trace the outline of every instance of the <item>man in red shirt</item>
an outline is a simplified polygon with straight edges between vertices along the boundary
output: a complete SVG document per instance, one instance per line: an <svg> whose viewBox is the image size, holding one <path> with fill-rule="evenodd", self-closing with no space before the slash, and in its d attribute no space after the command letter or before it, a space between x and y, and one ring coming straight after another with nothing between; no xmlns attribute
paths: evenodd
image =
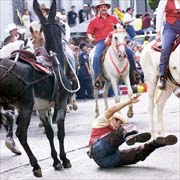
<svg viewBox="0 0 180 180"><path fill-rule="evenodd" d="M161 40L161 28L164 27L162 37L162 47L160 59L159 70L159 75L160 77L158 83L158 87L162 90L164 90L166 87L167 73L169 58L173 44L174 41L177 35L180 35L180 0L160 0L157 11L156 22L156 29L157 35L156 40L159 41ZM164 21L164 16L165 18L165 24Z"/></svg>
<svg viewBox="0 0 180 180"><path fill-rule="evenodd" d="M116 113L123 108L131 103L138 103L140 94L135 94L137 95L132 95L129 99L121 103L117 103L117 104L108 109L97 118L95 120L92 125L92 129L89 143L90 147L89 155L99 166L103 168L107 168L118 167L124 165L134 164L140 161L144 161L147 156L152 153L156 149L168 145L174 145L177 141L177 137L173 135L169 135L166 137L158 137L150 142L144 144L133 148L127 149L119 150L119 146L125 142L129 145L133 145L137 142L142 143L148 141L151 137L150 133L146 132L145 133L137 134L137 131L133 129L119 113Z"/></svg>
<svg viewBox="0 0 180 180"><path fill-rule="evenodd" d="M97 16L91 20L88 26L87 31L87 35L89 39L90 42L94 42L96 43L93 62L94 76L95 82L94 87L98 89L100 89L102 88L101 77L101 56L105 48L104 40L108 37L113 30L113 25L119 23L119 20L113 15L108 14L108 9L112 6L104 0L99 0L95 7L97 12ZM133 56L134 56L133 52L130 48L126 47L126 52L129 60L130 66L133 70L137 72L134 61Z"/></svg>

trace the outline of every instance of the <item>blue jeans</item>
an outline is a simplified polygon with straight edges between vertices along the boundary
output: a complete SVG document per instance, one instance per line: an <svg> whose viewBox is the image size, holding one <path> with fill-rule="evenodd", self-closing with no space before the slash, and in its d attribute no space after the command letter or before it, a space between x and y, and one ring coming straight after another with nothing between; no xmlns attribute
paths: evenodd
<svg viewBox="0 0 180 180"><path fill-rule="evenodd" d="M101 72L101 65L102 67L101 62L101 57L105 48L104 40L102 40L96 43L96 45L94 55L93 63L94 75L94 79L98 78L97 77Z"/></svg>
<svg viewBox="0 0 180 180"><path fill-rule="evenodd" d="M160 60L159 69L160 76L166 76L166 72L169 60L169 58L171 51L173 43L177 35L180 34L180 19L179 21L175 21L177 22L173 24L166 23L164 27L163 33L162 48Z"/></svg>
<svg viewBox="0 0 180 180"><path fill-rule="evenodd" d="M136 35L135 31L133 27L134 26L128 25L127 24L126 30L130 38L133 39Z"/></svg>
<svg viewBox="0 0 180 180"><path fill-rule="evenodd" d="M120 150L119 152L118 148L114 148L103 138L98 140L92 145L92 151L91 153L94 160L99 166L103 168L107 168L118 167L122 165L121 157L120 154Z"/></svg>
<svg viewBox="0 0 180 180"><path fill-rule="evenodd" d="M98 78L97 77L101 72L101 57L105 48L104 40L100 40L102 41L97 42L95 49L93 63L94 75L94 79ZM126 51L128 58L130 66L133 70L137 71L136 68L135 62L134 59L134 52L128 47L126 47Z"/></svg>

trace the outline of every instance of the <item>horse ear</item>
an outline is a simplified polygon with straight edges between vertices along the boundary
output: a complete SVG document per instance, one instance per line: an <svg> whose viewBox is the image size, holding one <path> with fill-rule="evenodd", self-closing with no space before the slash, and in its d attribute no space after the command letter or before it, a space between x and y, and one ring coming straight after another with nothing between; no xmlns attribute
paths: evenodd
<svg viewBox="0 0 180 180"><path fill-rule="evenodd" d="M53 1L50 8L48 19L50 22L54 22L55 21L56 11L56 0L53 0Z"/></svg>
<svg viewBox="0 0 180 180"><path fill-rule="evenodd" d="M34 0L33 3L33 8L36 14L39 18L41 22L43 22L47 21L42 12L39 4L37 1L38 0Z"/></svg>
<svg viewBox="0 0 180 180"><path fill-rule="evenodd" d="M32 26L30 26L30 31L32 35L34 31L32 27Z"/></svg>

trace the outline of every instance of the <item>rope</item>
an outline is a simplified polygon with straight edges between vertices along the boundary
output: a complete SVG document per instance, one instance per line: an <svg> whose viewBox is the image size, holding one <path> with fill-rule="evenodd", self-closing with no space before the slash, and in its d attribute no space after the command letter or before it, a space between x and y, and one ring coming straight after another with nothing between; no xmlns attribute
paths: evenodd
<svg viewBox="0 0 180 180"><path fill-rule="evenodd" d="M66 57L68 64L74 75L77 81L78 87L74 90L67 88L64 83L62 79L62 77L60 71L59 65L60 65L58 60L57 59L56 53L52 51L50 51L51 56L55 55L56 60L58 65L58 70L60 81L64 89L68 92L73 93L77 92L80 88L80 83L78 78L72 66L67 57L65 53L64 53Z"/></svg>

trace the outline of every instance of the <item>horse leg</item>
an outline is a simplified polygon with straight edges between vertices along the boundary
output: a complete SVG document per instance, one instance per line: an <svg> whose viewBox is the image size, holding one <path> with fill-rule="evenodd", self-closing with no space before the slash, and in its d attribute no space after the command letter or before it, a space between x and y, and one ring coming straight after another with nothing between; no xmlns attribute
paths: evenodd
<svg viewBox="0 0 180 180"><path fill-rule="evenodd" d="M61 108L57 110L57 118L56 122L57 122L58 131L57 133L59 141L60 153L60 159L61 159L63 163L63 167L66 168L71 168L72 164L71 166L71 163L69 159L67 159L64 147L65 130L64 122L66 113L66 109L62 108Z"/></svg>
<svg viewBox="0 0 180 180"><path fill-rule="evenodd" d="M45 129L47 138L48 138L51 149L51 155L54 161L53 163L53 167L57 170L58 170L62 169L62 165L60 161L57 156L57 154L54 143L54 133L48 117L49 110L39 110L39 116L41 120L43 123L43 125Z"/></svg>
<svg viewBox="0 0 180 180"><path fill-rule="evenodd" d="M120 98L118 94L118 89L117 82L119 82L113 79L111 79L112 86L115 96L115 103L119 103L120 102Z"/></svg>
<svg viewBox="0 0 180 180"><path fill-rule="evenodd" d="M157 90L156 87L156 82L152 82L154 81L148 83L147 81L147 85L149 85L147 90L148 100L148 113L150 118L149 125L150 129L150 133L151 133L153 139L155 136L154 121L154 111L155 105L154 101Z"/></svg>
<svg viewBox="0 0 180 180"><path fill-rule="evenodd" d="M15 142L13 138L13 130L14 114L13 116L12 112L6 111L3 114L4 118L3 118L4 120L2 121L6 121L6 128L5 128L7 132L6 137L5 144L7 148L11 150L11 152L12 152L17 155L21 155L21 151L19 151L18 147L17 147Z"/></svg>
<svg viewBox="0 0 180 180"><path fill-rule="evenodd" d="M158 134L161 135L164 133L164 129L163 118L162 113L163 115L163 110L167 100L172 93L173 89L170 87L168 87L166 91L161 91L161 93L156 102L157 106L157 112L158 128Z"/></svg>
<svg viewBox="0 0 180 180"><path fill-rule="evenodd" d="M130 98L133 93L130 83L129 76L127 76L124 80L126 86L127 86L128 91L128 95ZM133 106L132 102L129 106L128 113L127 111L127 116L130 118L132 118L134 114L133 111Z"/></svg>
<svg viewBox="0 0 180 180"><path fill-rule="evenodd" d="M28 156L30 161L30 163L33 168L33 172L34 176L38 177L42 177L42 172L40 167L38 163L36 158L32 152L27 142L27 130L30 123L32 111L34 103L30 96L29 95L30 100L29 98L28 101L23 104L22 103L20 108L19 113L17 120L17 128L16 135L18 138L20 142Z"/></svg>
<svg viewBox="0 0 180 180"><path fill-rule="evenodd" d="M98 99L98 91L99 90L95 89L94 90L95 104L95 110L96 116L94 117L98 117L99 116L99 112Z"/></svg>
<svg viewBox="0 0 180 180"><path fill-rule="evenodd" d="M104 94L103 93L104 98L105 110L108 109L108 103L107 98L108 94L108 90L110 86L110 81L105 81Z"/></svg>

